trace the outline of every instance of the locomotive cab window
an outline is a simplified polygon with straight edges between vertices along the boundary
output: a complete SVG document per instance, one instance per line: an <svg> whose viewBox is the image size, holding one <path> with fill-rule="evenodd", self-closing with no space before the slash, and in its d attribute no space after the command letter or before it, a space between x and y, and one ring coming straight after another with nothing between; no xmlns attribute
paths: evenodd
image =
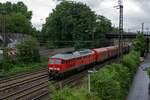
<svg viewBox="0 0 150 100"><path fill-rule="evenodd" d="M56 59L55 64L61 64L61 60L57 60Z"/></svg>
<svg viewBox="0 0 150 100"><path fill-rule="evenodd" d="M54 61L52 60L49 61L50 64L54 64Z"/></svg>

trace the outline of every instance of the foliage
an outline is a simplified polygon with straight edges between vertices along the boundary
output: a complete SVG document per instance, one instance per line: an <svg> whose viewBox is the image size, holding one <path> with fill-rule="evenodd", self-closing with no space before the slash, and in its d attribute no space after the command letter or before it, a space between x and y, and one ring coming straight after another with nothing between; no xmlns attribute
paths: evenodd
<svg viewBox="0 0 150 100"><path fill-rule="evenodd" d="M86 87L82 87L79 89L73 89L65 87L66 88L64 88L60 90L58 90L54 92L52 97L50 98L53 100L101 100L99 99L95 96L89 96L87 90L87 88Z"/></svg>
<svg viewBox="0 0 150 100"><path fill-rule="evenodd" d="M139 55L137 52L132 51L132 52L124 56L122 60L122 64L127 67L128 67L131 74L133 75L135 73L137 66L139 63L140 62Z"/></svg>
<svg viewBox="0 0 150 100"><path fill-rule="evenodd" d="M6 48L3 49L3 55L2 64L1 68L2 67L1 69L9 70L10 66L9 64L8 51L10 51Z"/></svg>
<svg viewBox="0 0 150 100"><path fill-rule="evenodd" d="M111 25L111 21L105 17L104 16L96 15L96 22L95 26L94 39L94 43L95 45L93 46L98 47L102 47L104 45L105 41L105 34L110 32L112 29Z"/></svg>
<svg viewBox="0 0 150 100"><path fill-rule="evenodd" d="M32 30L32 26L30 21L24 16L20 13L14 13L12 14L10 15L12 16L7 15L8 17L7 16L7 21L6 28L8 32L17 33L24 33L29 34L30 33L31 35Z"/></svg>
<svg viewBox="0 0 150 100"><path fill-rule="evenodd" d="M17 55L18 61L20 61L24 63L39 62L40 61L40 57L38 49L38 45L36 39L32 38L34 37L28 36L21 42L21 43L17 45Z"/></svg>
<svg viewBox="0 0 150 100"><path fill-rule="evenodd" d="M131 84L132 79L130 78L131 74L129 71L129 69L122 64L112 64L111 66L112 68L111 69L116 71L118 74L116 75L119 75L115 78L119 81L120 81L120 84L123 91L122 90L123 97L126 96L127 92L128 94L129 84L130 82Z"/></svg>
<svg viewBox="0 0 150 100"><path fill-rule="evenodd" d="M51 43L59 47L63 45L64 45L63 41L72 41L67 44L69 45L71 44L77 48L82 48L91 47L93 44L93 39L97 42L96 45L97 46L98 46L102 43L99 42L102 41L101 38L104 38L104 34L109 31L110 31L111 23L108 19L103 16L97 16L88 6L84 4L79 2L80 3L69 1L71 2L64 1L57 5L56 7L46 20L46 22L43 26L42 33L44 37L45 41L51 41L54 43ZM84 41L88 41L89 42L84 42Z"/></svg>
<svg viewBox="0 0 150 100"><path fill-rule="evenodd" d="M45 60L43 61L42 61L39 63L29 63L31 64L18 63L12 64L8 63L9 65L9 69L5 70L7 69L1 69L0 72L0 77L4 77L17 74L25 72L31 72L35 70L38 70L46 66L47 65L47 61Z"/></svg>
<svg viewBox="0 0 150 100"><path fill-rule="evenodd" d="M150 79L150 66L147 71L147 73Z"/></svg>
<svg viewBox="0 0 150 100"><path fill-rule="evenodd" d="M94 89L92 89L95 95L96 95L100 98L102 99L100 100L121 100L119 99L121 96L121 89L120 82L118 82L116 78L117 76L117 72L114 70L109 69L111 68L104 68L102 69L93 75L92 76L92 83L91 81L93 88ZM111 67L109 66L104 66L107 67Z"/></svg>
<svg viewBox="0 0 150 100"><path fill-rule="evenodd" d="M136 51L140 52L142 57L143 55L144 57L144 53L146 52L146 44L144 36L144 34L139 32L138 33L135 40L134 39L133 45L133 49Z"/></svg>
<svg viewBox="0 0 150 100"><path fill-rule="evenodd" d="M3 22L4 20L2 16L2 15L5 16L6 20L5 24L6 24L5 26L6 32L17 33L34 34L32 33L36 32L35 28L33 28L33 27L30 20L31 20L32 14L32 12L30 11L28 11L27 6L22 2L15 3L7 2L5 3L0 3L0 27L2 27L2 24L5 22ZM2 32L2 28L0 28L0 32Z"/></svg>
<svg viewBox="0 0 150 100"><path fill-rule="evenodd" d="M0 3L0 10L1 12L0 13L3 13L5 11L6 14L10 15L14 13L20 13L28 19L30 20L32 15L32 11L28 11L28 9L26 5L22 2L13 3L9 2L5 2L7 3Z"/></svg>

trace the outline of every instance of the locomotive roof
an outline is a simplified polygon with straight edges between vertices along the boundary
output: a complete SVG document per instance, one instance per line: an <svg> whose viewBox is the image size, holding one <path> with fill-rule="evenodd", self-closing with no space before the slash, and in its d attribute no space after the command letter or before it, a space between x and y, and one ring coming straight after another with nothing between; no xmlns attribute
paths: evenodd
<svg viewBox="0 0 150 100"><path fill-rule="evenodd" d="M73 57L73 55L71 54L57 54L51 57L52 58L64 58L64 59Z"/></svg>
<svg viewBox="0 0 150 100"><path fill-rule="evenodd" d="M68 53L65 53L57 54L49 58L55 58L68 59L77 58L78 57L87 55L92 53L92 50L88 49L84 49L86 50L72 52Z"/></svg>

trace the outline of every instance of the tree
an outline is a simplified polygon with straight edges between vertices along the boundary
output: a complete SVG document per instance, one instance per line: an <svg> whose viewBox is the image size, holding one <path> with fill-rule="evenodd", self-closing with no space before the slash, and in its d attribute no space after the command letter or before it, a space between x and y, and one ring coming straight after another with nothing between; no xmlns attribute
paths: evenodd
<svg viewBox="0 0 150 100"><path fill-rule="evenodd" d="M18 54L17 52L17 57L20 62L26 63L39 62L40 61L40 57L39 53L38 46L36 39L32 38L34 37L28 36L21 42L21 43L17 45L17 50Z"/></svg>
<svg viewBox="0 0 150 100"><path fill-rule="evenodd" d="M56 7L46 20L46 22L43 26L42 33L44 33L46 37L47 35L47 40L52 41L73 41L74 45L76 48L80 48L85 47L85 43L81 43L81 41L85 41L92 40L91 36L94 28L96 18L94 12L86 5L81 3L71 2L64 1L57 5ZM60 46L63 44L58 42L54 44Z"/></svg>
<svg viewBox="0 0 150 100"><path fill-rule="evenodd" d="M110 25L112 25L110 20L103 16L99 15L97 15L96 18L96 24L95 28L96 28L94 35L95 35L94 41L95 43L95 47L100 47L104 46L105 40L105 34L111 32L112 30L112 26Z"/></svg>
<svg viewBox="0 0 150 100"><path fill-rule="evenodd" d="M32 11L28 11L27 6L22 2L15 3L8 2L4 3L0 3L0 15L1 13L0 18L0 32L2 32L2 27L1 29L3 22L2 16L5 14L6 20L6 27L5 25L6 29L6 32L15 33L20 33L31 34L35 32L35 30L32 25L31 20L32 15Z"/></svg>
<svg viewBox="0 0 150 100"><path fill-rule="evenodd" d="M7 23L6 26L7 32L18 33L24 33L29 34L30 33L31 35L32 30L32 26L30 21L24 16L20 13L15 13L10 16L8 15L7 19Z"/></svg>
<svg viewBox="0 0 150 100"><path fill-rule="evenodd" d="M144 56L144 54L146 51L146 44L145 40L144 35L143 33L138 32L136 38L133 43L133 49L136 51L140 52L141 56Z"/></svg>
<svg viewBox="0 0 150 100"><path fill-rule="evenodd" d="M32 11L28 11L28 9L26 5L22 2L13 3L9 2L5 2L7 3L0 3L0 8L1 10L6 12L7 15L11 15L13 13L20 13L25 16L28 20L31 20L32 15Z"/></svg>

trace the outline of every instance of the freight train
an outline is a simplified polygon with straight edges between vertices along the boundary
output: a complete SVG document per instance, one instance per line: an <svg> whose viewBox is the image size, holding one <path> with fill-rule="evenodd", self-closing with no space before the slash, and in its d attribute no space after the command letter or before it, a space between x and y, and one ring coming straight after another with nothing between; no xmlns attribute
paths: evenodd
<svg viewBox="0 0 150 100"><path fill-rule="evenodd" d="M49 77L56 77L61 76L67 73L68 73L73 70L83 69L83 68L87 67L86 65L94 64L96 63L105 61L118 55L119 53L119 48L117 44L116 46L112 46L101 48L90 49L86 49L84 50L71 52L67 53L57 54L53 56L48 58L48 69ZM122 48L122 53L125 53L129 51L129 45L123 45Z"/></svg>

